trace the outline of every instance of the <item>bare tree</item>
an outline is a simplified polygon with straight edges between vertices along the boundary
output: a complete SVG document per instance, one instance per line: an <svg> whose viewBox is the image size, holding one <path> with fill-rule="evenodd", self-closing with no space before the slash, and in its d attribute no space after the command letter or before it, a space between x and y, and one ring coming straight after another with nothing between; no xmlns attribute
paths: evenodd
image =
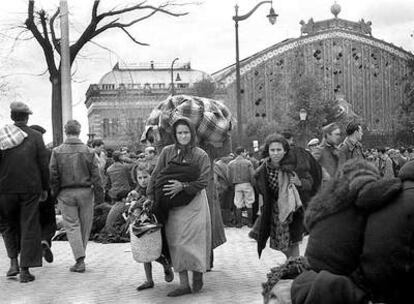
<svg viewBox="0 0 414 304"><path fill-rule="evenodd" d="M138 45L147 46L148 44L137 40L129 31L132 26L151 17L156 13L160 13L176 17L187 15L187 12L174 12L173 10L192 3L179 4L174 1L167 1L155 6L149 4L145 1L119 9L114 9L104 12L98 12L101 0L95 0L91 9L91 20L77 40L70 47L70 64L72 65L82 48L96 37L106 31L112 29L116 29L121 31L126 34L128 38ZM60 40L57 36L56 31L55 22L59 14L59 8L50 17L44 9L35 11L35 0L29 0L28 5L28 14L25 24L25 29L30 32L42 48L45 58L52 88L52 113L53 141L54 145L60 144L63 140L62 127L61 73L60 56ZM141 15L127 22L120 22L121 15L134 12Z"/></svg>

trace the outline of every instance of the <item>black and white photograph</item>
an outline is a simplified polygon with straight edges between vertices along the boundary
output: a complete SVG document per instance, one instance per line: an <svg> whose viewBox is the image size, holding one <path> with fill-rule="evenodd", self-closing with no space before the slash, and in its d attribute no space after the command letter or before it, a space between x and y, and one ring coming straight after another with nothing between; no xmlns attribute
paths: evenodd
<svg viewBox="0 0 414 304"><path fill-rule="evenodd" d="M406 0L55 0L5 0L0 9L0 304L99 304L103 303L178 304L414 304L414 47L414 1Z"/></svg>

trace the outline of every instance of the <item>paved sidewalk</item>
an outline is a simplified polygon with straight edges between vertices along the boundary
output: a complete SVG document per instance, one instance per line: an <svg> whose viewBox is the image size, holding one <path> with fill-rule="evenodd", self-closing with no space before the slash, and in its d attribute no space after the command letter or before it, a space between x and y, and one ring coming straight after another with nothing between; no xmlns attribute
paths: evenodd
<svg viewBox="0 0 414 304"><path fill-rule="evenodd" d="M249 228L243 227L242 229L226 228L227 242L215 250L215 259L213 271L204 275L204 288L199 294L189 295L176 298L166 297L167 293L178 286L178 274L171 284L164 281L162 268L158 263L153 263L154 288L138 292L135 288L145 280L143 265L135 262L130 251L129 243L117 244L102 244L89 242L87 252L87 271L82 274L68 272L68 268L74 263L68 242L53 242L53 250L56 259L52 264L44 263L43 268L34 268L31 272L37 277L33 283L21 284L17 279L10 279L5 276L9 263L1 237L0 239L0 303L23 303L38 304L57 303L61 304L100 303L156 303L178 303L182 304L191 303L263 303L261 292L261 283L266 281L266 275L270 269L285 261L284 255L280 252L265 248L260 261L257 256L256 242L248 238Z"/></svg>

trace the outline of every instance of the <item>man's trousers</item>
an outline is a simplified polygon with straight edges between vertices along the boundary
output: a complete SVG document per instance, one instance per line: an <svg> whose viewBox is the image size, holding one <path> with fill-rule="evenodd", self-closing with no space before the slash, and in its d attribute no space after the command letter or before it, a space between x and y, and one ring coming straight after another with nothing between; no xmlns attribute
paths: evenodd
<svg viewBox="0 0 414 304"><path fill-rule="evenodd" d="M42 266L41 231L39 220L39 198L40 194L27 193L25 194L0 194L0 217L5 222L3 236L7 252L9 258L16 258L20 255L20 267L38 267Z"/></svg>
<svg viewBox="0 0 414 304"><path fill-rule="evenodd" d="M85 257L86 248L92 226L93 219L94 197L92 188L68 188L60 191L57 198L60 209L62 213L63 225L67 235L68 240L71 246L75 260L81 257Z"/></svg>
<svg viewBox="0 0 414 304"><path fill-rule="evenodd" d="M52 239L56 232L57 227L56 223L55 202L51 197L49 192L48 198L44 201L39 203L40 227L41 225L41 240L47 242L50 247Z"/></svg>

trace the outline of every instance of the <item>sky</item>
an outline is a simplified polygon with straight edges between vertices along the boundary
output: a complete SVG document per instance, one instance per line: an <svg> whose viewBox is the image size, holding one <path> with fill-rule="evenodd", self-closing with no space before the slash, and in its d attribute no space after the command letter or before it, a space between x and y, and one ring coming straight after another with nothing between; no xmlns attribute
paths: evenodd
<svg viewBox="0 0 414 304"><path fill-rule="evenodd" d="M82 140L87 140L87 112L85 104L85 94L90 84L97 83L104 74L110 71L117 62L126 63L135 63L153 61L171 62L176 56L183 62L191 61L192 68L212 73L234 63L235 57L234 6L239 4L239 14L245 14L257 4L260 0L196 0L197 4L172 8L177 12L189 12L186 16L174 17L163 14L157 14L150 18L133 26L129 32L139 41L151 44L147 46L141 46L134 43L120 30L110 30L97 37L83 49L72 67L73 118L79 120L83 126L81 136ZM33 111L29 123L42 125L47 131L44 137L46 143L52 141L51 120L51 88L46 70L46 64L40 47L34 39L15 42L15 38L26 18L28 0L14 0L3 2L0 14L0 88L2 83L7 83L6 91L0 93L0 126L12 122L9 118L9 104L13 101L21 101L27 103ZM263 5L246 20L239 23L240 59L247 57L287 38L295 38L300 36L300 20L308 21L311 17L316 21L333 18L330 8L334 1L328 0L276 0L272 5L279 16L275 25L271 25L265 16L269 13L270 4ZM363 20L372 22L372 33L374 37L387 41L408 51L414 52L414 1L409 0L343 0L337 2L342 8L339 18L355 21ZM70 41L74 43L89 21L93 0L69 0ZM140 2L129 0L101 0L100 12ZM59 0L37 0L35 5L53 14L59 4ZM123 17L122 22L141 15L131 14ZM157 4L162 0L147 0L147 4ZM178 3L187 3L191 0L177 0Z"/></svg>

